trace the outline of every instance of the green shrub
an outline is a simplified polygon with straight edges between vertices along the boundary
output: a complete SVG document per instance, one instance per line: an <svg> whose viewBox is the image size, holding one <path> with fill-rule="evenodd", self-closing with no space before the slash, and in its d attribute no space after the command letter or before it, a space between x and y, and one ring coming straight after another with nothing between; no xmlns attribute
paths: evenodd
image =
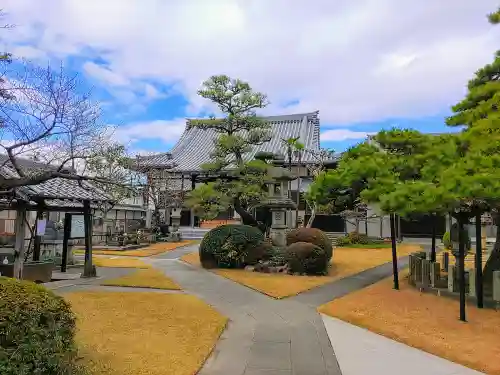
<svg viewBox="0 0 500 375"><path fill-rule="evenodd" d="M449 231L446 231L443 236L442 239L443 244L446 249L450 250L452 249L452 245L450 233Z"/></svg>
<svg viewBox="0 0 500 375"><path fill-rule="evenodd" d="M253 262L259 257L252 253L264 240L264 236L260 230L251 226L235 224L230 224L217 227L206 233L200 245L199 250L200 262L204 268L212 268L216 267L227 268L243 268L247 263L247 258Z"/></svg>
<svg viewBox="0 0 500 375"><path fill-rule="evenodd" d="M379 238L375 238L367 236L367 235L356 232L352 232L344 236L342 236L335 239L336 246L362 245L381 244L385 243L384 239Z"/></svg>
<svg viewBox="0 0 500 375"><path fill-rule="evenodd" d="M332 242L324 232L316 228L298 228L291 231L287 234L287 245L291 245L298 242L304 242L313 244L323 249L325 252L329 261L332 257L333 253L333 249Z"/></svg>
<svg viewBox="0 0 500 375"><path fill-rule="evenodd" d="M335 240L335 245L340 247L345 246L351 245L352 244L350 238L347 236L340 236L342 237L337 237Z"/></svg>
<svg viewBox="0 0 500 375"><path fill-rule="evenodd" d="M67 302L42 286L30 282L0 277L0 375L68 375L82 372L76 364L76 348L74 340L75 330L75 318Z"/></svg>
<svg viewBox="0 0 500 375"><path fill-rule="evenodd" d="M328 269L329 259L330 259L324 249L311 243L303 242L295 242L286 248L285 254L285 258L292 272L303 273L310 275L325 275Z"/></svg>

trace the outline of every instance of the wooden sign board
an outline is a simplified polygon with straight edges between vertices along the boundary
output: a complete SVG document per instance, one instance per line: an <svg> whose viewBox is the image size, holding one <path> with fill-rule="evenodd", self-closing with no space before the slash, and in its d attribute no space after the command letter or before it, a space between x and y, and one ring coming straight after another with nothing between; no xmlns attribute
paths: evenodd
<svg viewBox="0 0 500 375"><path fill-rule="evenodd" d="M71 215L71 227L70 238L75 239L81 238L85 238L85 230L84 219L84 215Z"/></svg>

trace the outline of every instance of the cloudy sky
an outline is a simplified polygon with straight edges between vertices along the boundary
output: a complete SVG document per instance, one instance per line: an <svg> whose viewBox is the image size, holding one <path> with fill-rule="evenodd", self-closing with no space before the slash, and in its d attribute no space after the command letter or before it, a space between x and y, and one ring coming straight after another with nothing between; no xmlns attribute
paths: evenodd
<svg viewBox="0 0 500 375"><path fill-rule="evenodd" d="M0 7L7 15L4 21L17 26L13 29L1 31L0 44L2 48L41 64L63 60L68 69L78 71L102 103L106 122L119 127L116 136L137 151L167 151L184 130L185 118L208 115L211 108L195 94L202 81L214 74L225 74L248 81L254 88L268 94L271 104L262 114L281 114L320 111L323 145L340 151L364 138L368 133L393 126L410 127L427 132L447 131L443 118L448 115L450 106L464 96L466 82L478 68L492 60L493 52L500 48L500 29L487 24L486 15L498 6L497 0L334 0L20 0L0 0Z"/></svg>

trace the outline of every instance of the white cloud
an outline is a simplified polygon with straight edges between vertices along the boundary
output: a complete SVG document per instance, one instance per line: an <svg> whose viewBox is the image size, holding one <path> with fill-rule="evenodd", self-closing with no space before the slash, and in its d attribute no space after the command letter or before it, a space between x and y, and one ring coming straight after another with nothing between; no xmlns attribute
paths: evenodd
<svg viewBox="0 0 500 375"><path fill-rule="evenodd" d="M352 131L348 129L331 129L333 130L328 130L321 133L321 141L335 141L356 140L365 138L374 133L369 132L357 131Z"/></svg>
<svg viewBox="0 0 500 375"><path fill-rule="evenodd" d="M26 59L29 60L36 60L47 59L47 54L43 51L40 49L27 45L20 45L15 47L11 50L9 52L13 54L13 56Z"/></svg>
<svg viewBox="0 0 500 375"><path fill-rule="evenodd" d="M115 72L104 66L89 61L83 64L83 69L85 73L89 76L98 80L108 85L113 86L125 86L130 84L130 80L124 76Z"/></svg>
<svg viewBox="0 0 500 375"><path fill-rule="evenodd" d="M173 143L178 139L185 129L186 123L186 119L182 118L170 120L158 120L147 122L141 122L118 127L116 127L113 136L118 141L132 144L141 140L152 140L159 139L168 143Z"/></svg>
<svg viewBox="0 0 500 375"><path fill-rule="evenodd" d="M353 122L381 120L388 117L417 117L435 114L447 109L463 95L465 84L477 68L490 61L498 45L499 28L488 25L485 15L498 7L498 1L443 0L438 2L385 0L316 0L312 2L304 0L168 0L50 0L36 2L32 0L2 0L2 5L12 18L11 22L19 25L16 29L5 33L10 42L28 44L49 54L100 57L107 71L99 71L108 85L130 82L154 82L155 86L167 85L184 94L189 100L189 117L204 108L205 102L195 95L200 83L211 75L223 73L247 80L257 89L267 93L274 104L266 112L283 112L279 104L298 99L299 104L287 108L285 112L320 111L323 123L342 124ZM141 87L147 97L155 91Z"/></svg>

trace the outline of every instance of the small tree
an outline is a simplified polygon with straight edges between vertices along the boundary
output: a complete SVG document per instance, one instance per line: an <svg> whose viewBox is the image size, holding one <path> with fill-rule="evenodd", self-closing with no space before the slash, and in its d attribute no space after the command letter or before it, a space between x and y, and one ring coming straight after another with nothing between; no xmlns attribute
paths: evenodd
<svg viewBox="0 0 500 375"><path fill-rule="evenodd" d="M269 125L255 114L255 110L267 106L267 99L264 94L253 91L249 84L240 80L221 75L212 77L204 83L198 94L214 102L226 117L222 119L190 120L189 126L203 129L217 135L214 144L214 150L211 155L212 161L202 166L203 171L218 178L194 189L186 203L200 215L207 218L212 218L219 213L232 207L240 216L244 224L258 226L257 220L247 211L252 204L258 203L266 193L263 185L264 177L267 172L267 164L260 160L248 161L248 156L255 146L260 145L270 140L269 131Z"/></svg>
<svg viewBox="0 0 500 375"><path fill-rule="evenodd" d="M20 186L35 185L56 178L79 180L101 180L98 178L84 175L79 170L83 162L93 155L96 145L103 144L106 127L100 120L100 109L98 104L93 102L89 93L81 93L81 88L77 75L68 75L62 66L56 72L49 67L41 68L26 63L23 67L5 76L5 81L1 85L3 93L0 103L0 116L2 122L0 146L4 149L9 159L3 164L12 170L12 175L8 178L0 175L0 190L9 191ZM51 168L29 169L23 168L18 159L35 154L37 161L48 164Z"/></svg>
<svg viewBox="0 0 500 375"><path fill-rule="evenodd" d="M314 181L320 177L322 172L325 170L325 163L333 158L334 154L334 150L324 149L320 149L319 151L305 150L313 156L315 160L315 164L309 164L307 167L313 177L313 186L315 186ZM309 228L312 227L316 214L321 205L314 191L310 187L306 193L305 196L306 203L310 209L311 213L310 217L305 226Z"/></svg>
<svg viewBox="0 0 500 375"><path fill-rule="evenodd" d="M476 152L482 152L481 161L482 167L487 163L493 163L496 159L497 155L500 150L500 141L497 137L500 118L498 110L500 103L500 51L497 51L493 62L478 70L475 75L468 83L468 93L462 101L452 107L454 114L447 119L447 125L452 126L465 126L467 130L464 135L464 149L472 145ZM492 210L492 215L497 227L496 240L491 254L484 268L484 274L485 288L491 283L494 271L500 269L500 200L490 200L488 209ZM500 9L488 15L489 22L493 24L500 24ZM496 175L491 174L488 184L493 186ZM476 239L479 245L481 240Z"/></svg>

